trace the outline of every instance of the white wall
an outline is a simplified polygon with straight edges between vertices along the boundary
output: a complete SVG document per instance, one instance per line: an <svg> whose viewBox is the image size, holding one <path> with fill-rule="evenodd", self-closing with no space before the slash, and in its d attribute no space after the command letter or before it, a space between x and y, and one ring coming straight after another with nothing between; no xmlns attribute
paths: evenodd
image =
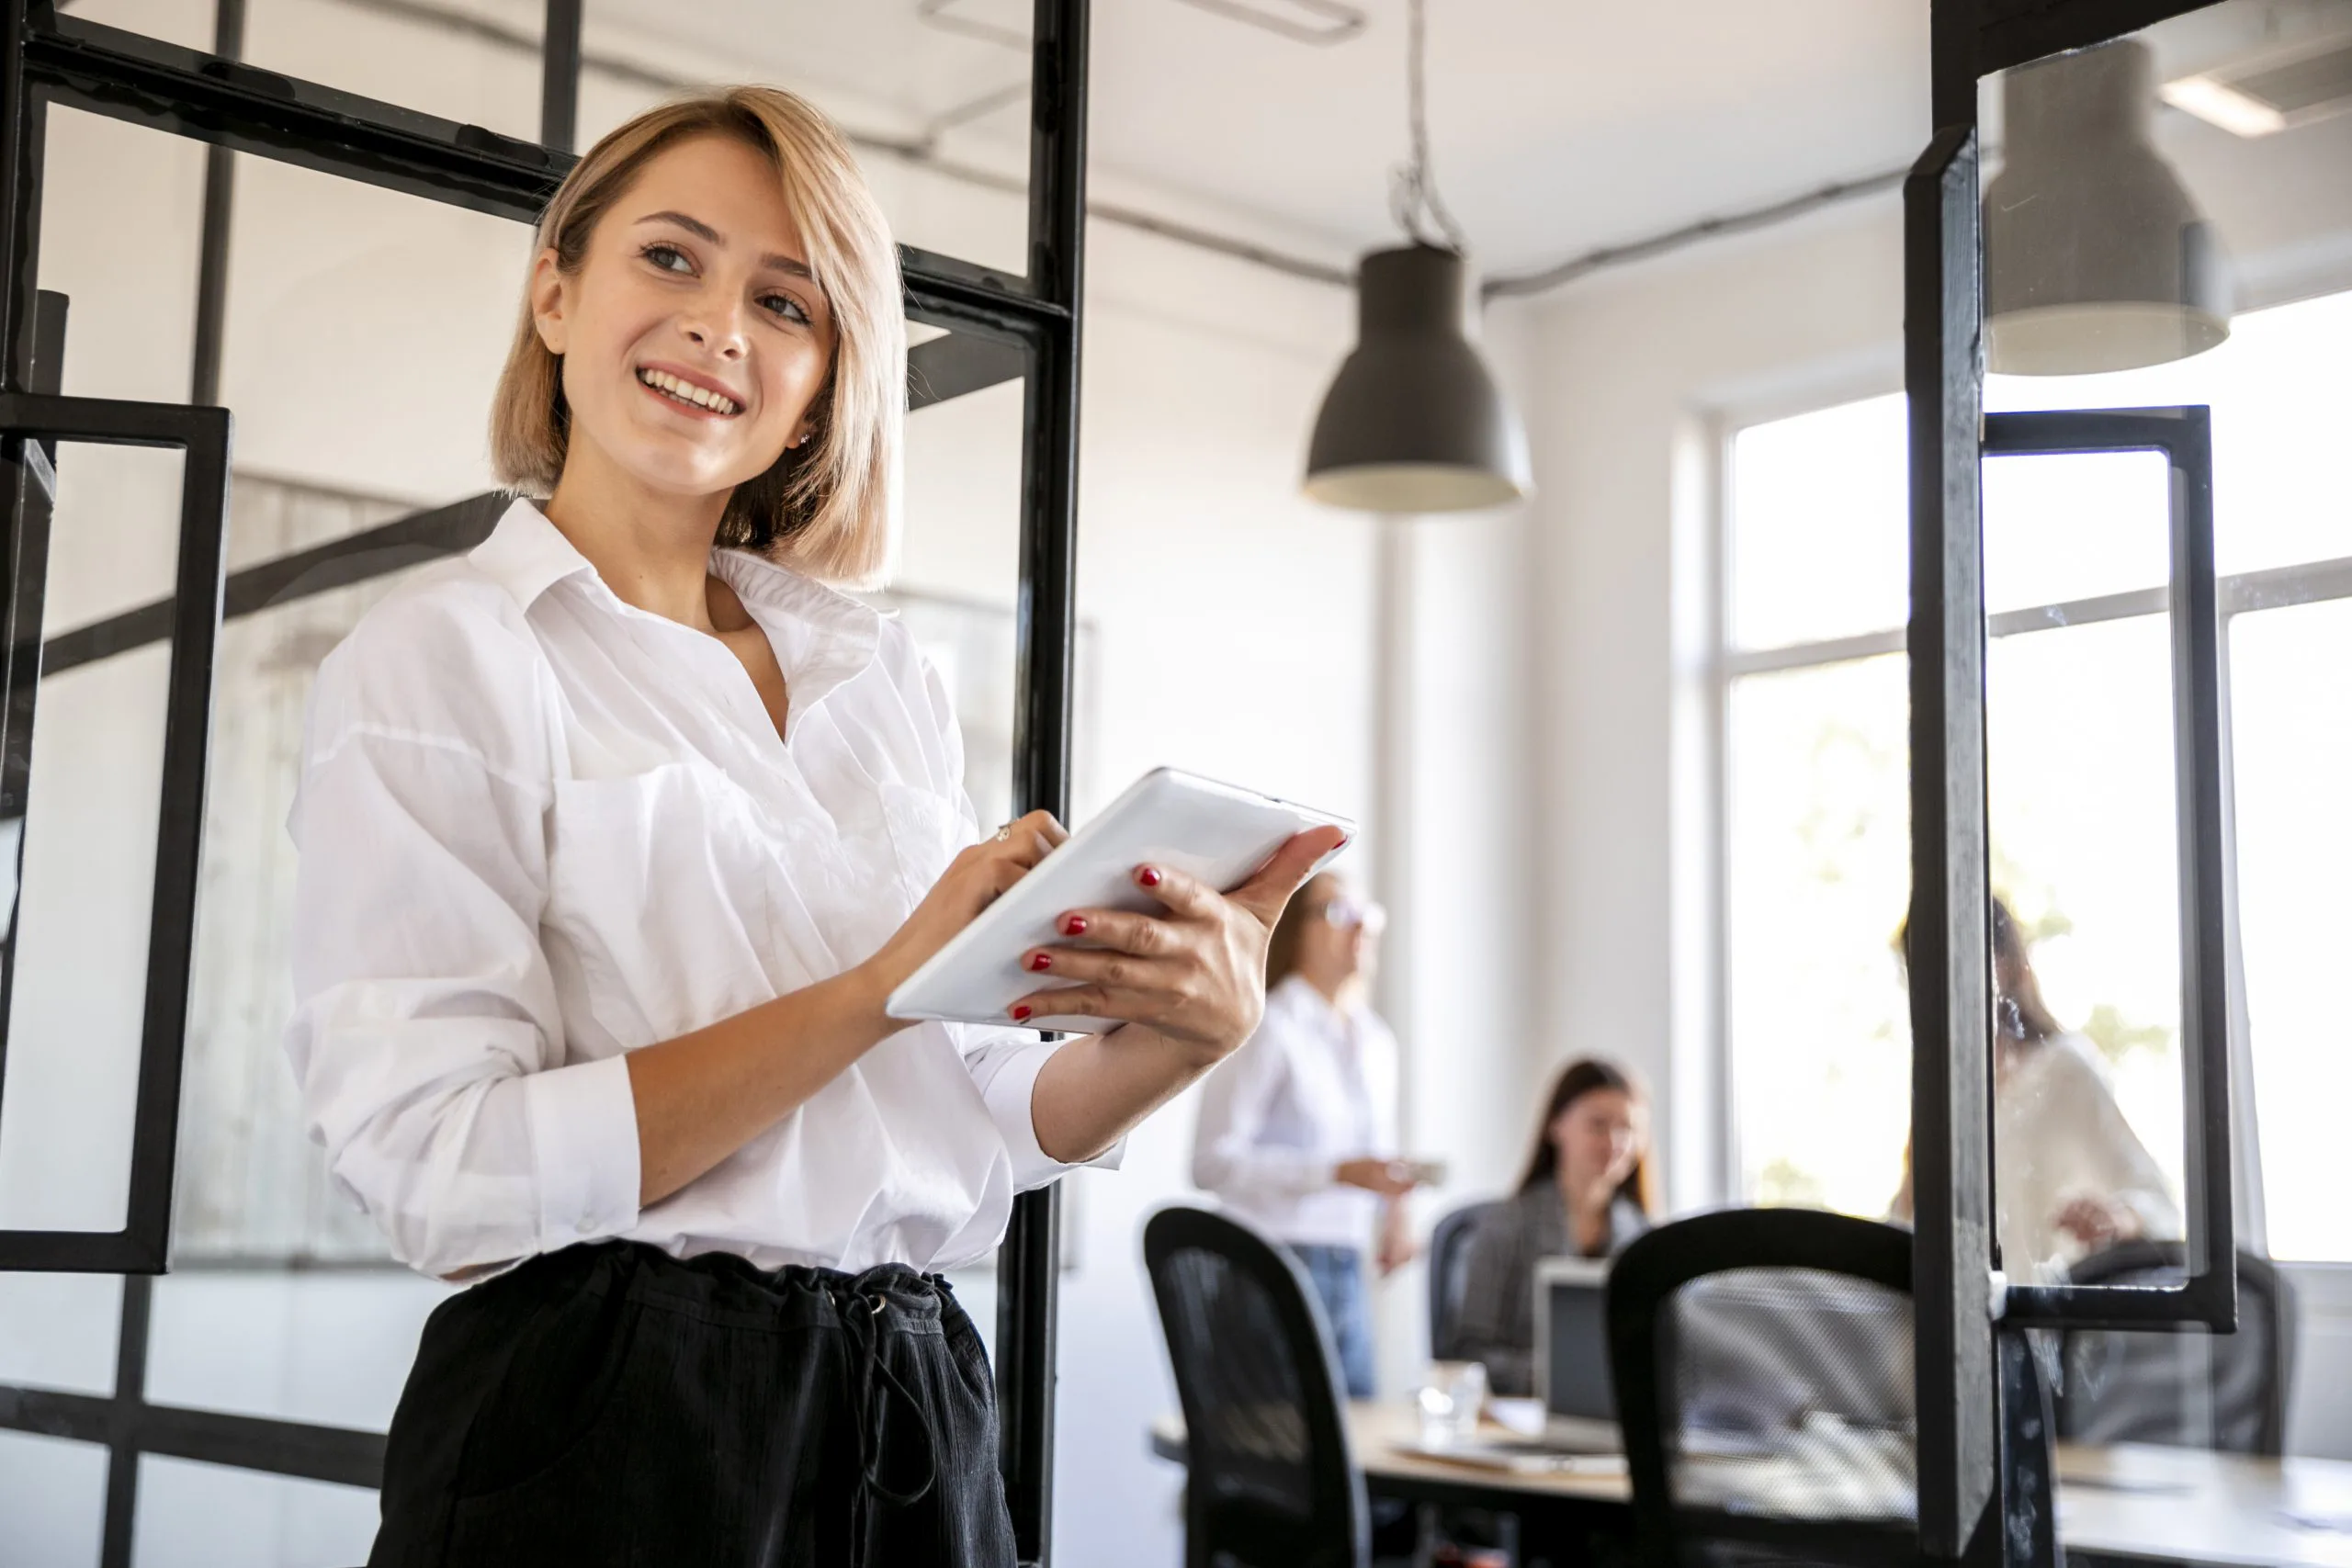
<svg viewBox="0 0 2352 1568"><path fill-rule="evenodd" d="M1610 274L1521 308L1533 364L1529 421L1539 490L1528 570L1544 605L1534 620L1538 817L1535 998L1540 1068L1574 1055L1599 1053L1629 1061L1651 1081L1665 1197L1677 1209L1714 1201L1723 1194L1704 935L1712 911L1691 793L1712 767L1713 733L1703 713L1710 652L1715 430L1725 416L1829 401L1899 387L1901 244L1895 203L1879 197L1771 231Z"/></svg>

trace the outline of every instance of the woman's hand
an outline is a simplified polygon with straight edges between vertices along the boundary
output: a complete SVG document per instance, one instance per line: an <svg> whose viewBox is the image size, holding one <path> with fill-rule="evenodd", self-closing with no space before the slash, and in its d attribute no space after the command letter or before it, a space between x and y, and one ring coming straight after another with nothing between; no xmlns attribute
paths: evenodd
<svg viewBox="0 0 2352 1568"><path fill-rule="evenodd" d="M1409 1193L1419 1184L1412 1165L1407 1160L1361 1157L1338 1163L1333 1171L1334 1181L1393 1199Z"/></svg>
<svg viewBox="0 0 2352 1568"><path fill-rule="evenodd" d="M1345 840L1338 828L1320 828L1293 836L1254 876L1226 896L1175 869L1146 864L1136 869L1133 880L1166 908L1165 914L1141 914L1105 908L1071 909L1057 919L1057 929L1071 941L1030 949L1021 962L1041 976L1077 983L1029 993L1011 1009L1014 1020L1095 1015L1139 1026L1212 1061L1231 1054L1256 1028L1263 1010L1266 946L1274 922L1314 863Z"/></svg>
<svg viewBox="0 0 2352 1568"><path fill-rule="evenodd" d="M2064 1204L2055 1218L2055 1225L2091 1253L2122 1241L2137 1239L2145 1228L2138 1212L2116 1198L2100 1196L2082 1196Z"/></svg>
<svg viewBox="0 0 2352 1568"><path fill-rule="evenodd" d="M946 942L1069 836L1052 814L1039 809L1006 825L999 833L962 849L890 939L860 967L878 1005Z"/></svg>

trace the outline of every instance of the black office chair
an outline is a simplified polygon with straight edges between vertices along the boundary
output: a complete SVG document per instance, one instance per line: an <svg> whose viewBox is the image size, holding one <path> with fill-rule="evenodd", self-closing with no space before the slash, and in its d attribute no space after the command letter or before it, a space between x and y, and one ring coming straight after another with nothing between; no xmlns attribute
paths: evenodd
<svg viewBox="0 0 2352 1568"><path fill-rule="evenodd" d="M2239 1322L2236 1333L2068 1330L2063 1335L2056 1416L2061 1438L2089 1443L2143 1442L2266 1456L2281 1455L2296 1346L2297 1319L2293 1288L2268 1259L2241 1251L2238 1257ZM2082 1260L2069 1271L2070 1281L2078 1284L2164 1286L2186 1279L2186 1247L2181 1242L2137 1240L2114 1245Z"/></svg>
<svg viewBox="0 0 2352 1568"><path fill-rule="evenodd" d="M1631 1245L1613 1265L1608 1292L1611 1374L1632 1482L1636 1542L1644 1563L1735 1568L1803 1564L1863 1568L1925 1564L1917 1532L1910 1233L1884 1224L1815 1211L1748 1209L1709 1213L1660 1227ZM2055 1567L2051 1417L2047 1389L2021 1335L1998 1337L2003 1417L2001 1466L2009 1484L2010 1562ZM1969 1560L2001 1563L2003 1530L1989 1520L1976 1530Z"/></svg>
<svg viewBox="0 0 2352 1568"><path fill-rule="evenodd" d="M1455 1329L1465 1291L1469 1245L1481 1217L1503 1206L1503 1201L1488 1201L1465 1205L1442 1215L1432 1227L1428 1252L1429 1329L1432 1360L1462 1359L1455 1352Z"/></svg>
<svg viewBox="0 0 2352 1568"><path fill-rule="evenodd" d="M1144 1249L1186 1425L1189 1471L1185 1497L1187 1568L1365 1568L1371 1555L1365 1487L1351 1454L1339 1390L1342 1385L1331 1337L1304 1271L1292 1256L1247 1226L1219 1214L1179 1206L1154 1213L1144 1228Z"/></svg>

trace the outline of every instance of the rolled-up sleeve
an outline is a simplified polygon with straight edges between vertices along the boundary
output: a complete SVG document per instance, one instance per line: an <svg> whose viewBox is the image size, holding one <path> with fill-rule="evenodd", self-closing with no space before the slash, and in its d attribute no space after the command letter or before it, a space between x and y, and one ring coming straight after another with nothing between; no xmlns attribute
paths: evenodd
<svg viewBox="0 0 2352 1568"><path fill-rule="evenodd" d="M1033 1032L958 1025L959 1042L965 1062L1009 1151L1015 1190L1040 1188L1071 1170L1084 1168L1117 1169L1123 1159L1126 1141L1123 1136L1102 1154L1084 1162L1058 1162L1044 1151L1035 1133L1032 1105L1035 1080L1046 1061L1067 1042L1045 1040Z"/></svg>
<svg viewBox="0 0 2352 1568"><path fill-rule="evenodd" d="M472 1276L572 1242L619 1234L637 1224L639 1173L634 1104L624 1061L565 1062L563 1025L538 925L547 893L545 723L535 705L536 664L455 617L378 613L322 666L311 705L301 783L289 827L298 849L291 947L295 1005L284 1040L311 1127L335 1184L373 1217L400 1261L435 1277Z"/></svg>

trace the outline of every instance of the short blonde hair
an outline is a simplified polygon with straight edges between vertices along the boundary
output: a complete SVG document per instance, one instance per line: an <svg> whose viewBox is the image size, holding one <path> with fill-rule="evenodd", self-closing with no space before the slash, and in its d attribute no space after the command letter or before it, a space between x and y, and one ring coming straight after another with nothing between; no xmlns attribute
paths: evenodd
<svg viewBox="0 0 2352 1568"><path fill-rule="evenodd" d="M594 227L657 153L694 136L728 136L763 154L775 169L834 325L833 362L808 411L806 437L760 476L737 486L721 518L718 543L753 549L824 581L860 586L879 579L888 560L905 413L906 334L899 257L882 212L842 135L818 110L790 92L762 86L739 86L676 100L646 111L606 134L578 162L549 201L537 229L538 251L553 250L560 271L573 275L582 266ZM562 391L560 361L539 338L526 288L520 321L494 396L490 430L491 456L500 481L527 495L551 494L566 460L570 414Z"/></svg>

